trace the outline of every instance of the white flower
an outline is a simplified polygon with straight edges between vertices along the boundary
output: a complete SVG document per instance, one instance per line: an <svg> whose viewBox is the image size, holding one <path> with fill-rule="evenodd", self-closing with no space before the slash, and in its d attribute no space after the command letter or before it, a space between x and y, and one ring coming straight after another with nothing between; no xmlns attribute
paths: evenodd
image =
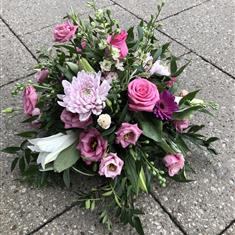
<svg viewBox="0 0 235 235"><path fill-rule="evenodd" d="M145 56L145 60L143 62L143 66L146 71L147 71L151 68L153 60L153 58L150 53L147 53Z"/></svg>
<svg viewBox="0 0 235 235"><path fill-rule="evenodd" d="M101 63L100 61L100 66L102 71L108 71L109 72L111 70L112 62L104 59Z"/></svg>
<svg viewBox="0 0 235 235"><path fill-rule="evenodd" d="M98 125L102 128L104 129L108 129L110 127L111 123L111 118L109 114L101 114L97 120Z"/></svg>
<svg viewBox="0 0 235 235"><path fill-rule="evenodd" d="M163 61L157 60L153 65L151 69L150 68L150 73L151 75L156 73L157 74L164 76L170 76L170 71L169 66L162 62Z"/></svg>
<svg viewBox="0 0 235 235"><path fill-rule="evenodd" d="M46 164L47 164L55 160L60 153L62 151L70 146L76 141L77 137L75 133L71 131L70 131L66 133L68 134L58 133L58 134L43 138L39 138L31 139L27 140L32 144L34 144L32 146L28 146L28 148L35 152L39 152L39 155L37 160L37 164L41 164L42 168L45 169Z"/></svg>
<svg viewBox="0 0 235 235"><path fill-rule="evenodd" d="M109 84L112 84L112 80L113 81L118 79L118 74L115 72L111 72L107 73L107 75L102 79L106 80Z"/></svg>
<svg viewBox="0 0 235 235"><path fill-rule="evenodd" d="M193 98L195 99L193 99L189 102L191 106L199 105L203 105L201 106L205 105L205 102L201 99ZM183 97L179 96L175 96L175 100L174 100L178 105L180 101Z"/></svg>
<svg viewBox="0 0 235 235"><path fill-rule="evenodd" d="M119 59L115 65L116 68L121 71L124 71L123 62L120 62Z"/></svg>

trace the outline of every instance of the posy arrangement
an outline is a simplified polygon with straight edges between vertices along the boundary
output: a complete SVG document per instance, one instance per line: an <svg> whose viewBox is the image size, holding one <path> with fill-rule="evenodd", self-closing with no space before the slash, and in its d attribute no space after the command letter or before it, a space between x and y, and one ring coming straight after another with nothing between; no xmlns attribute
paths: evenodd
<svg viewBox="0 0 235 235"><path fill-rule="evenodd" d="M67 16L64 23L55 26L53 33L55 43L53 47L39 55L39 62L36 66L37 72L35 76L35 81L29 81L25 84L17 83L13 96L23 90L23 108L27 118L23 123L29 123L34 130L16 134L25 138L21 146L11 146L1 151L18 155L12 163L12 171L18 164L24 179L38 186L44 185L56 176L56 179L62 179L68 188L71 184L71 179L76 173L88 177L101 178L102 183L85 192L79 191L78 196L78 203L91 210L95 209L98 204L103 206L100 213L100 220L110 228L113 215L117 215L124 224L128 223L134 227L140 235L144 233L139 217L142 212L134 206L134 201L140 192L150 192L153 180L157 179L159 185L165 187L167 178L172 178L178 181L187 181L187 171L191 170L188 161L191 143L212 153L217 154L210 144L218 139L214 137L207 138L198 132L205 126L192 124L190 120L197 112L210 114L210 109L216 108L214 102L208 102L195 98L198 92L177 91L177 78L183 71L188 63L179 68L177 65L179 58L173 56L169 49L169 43L160 45L155 36L155 29L159 27L157 18L164 4L160 4L156 15L147 22L141 21L136 28L132 27L127 30L120 28L117 20L113 19L109 10L97 9L94 3L89 3L94 10L94 16L89 18L89 22L84 22L74 12ZM12 112L9 108L4 112Z"/></svg>

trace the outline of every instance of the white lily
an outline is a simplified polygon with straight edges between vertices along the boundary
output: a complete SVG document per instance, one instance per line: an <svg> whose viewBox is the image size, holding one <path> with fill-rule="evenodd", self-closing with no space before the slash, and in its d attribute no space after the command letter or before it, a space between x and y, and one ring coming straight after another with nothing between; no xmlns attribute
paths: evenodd
<svg viewBox="0 0 235 235"><path fill-rule="evenodd" d="M165 64L165 63L160 60L159 60L155 61L155 62L150 70L150 73L151 75L156 73L163 76L170 76L170 71L169 66Z"/></svg>
<svg viewBox="0 0 235 235"><path fill-rule="evenodd" d="M28 148L35 152L39 152L39 155L37 160L37 164L41 164L42 167L45 171L45 166L56 159L60 153L62 151L70 146L76 141L77 137L75 133L69 130L66 134L60 133L48 137L42 138L29 139L28 141L32 144L34 144L32 146L28 146Z"/></svg>

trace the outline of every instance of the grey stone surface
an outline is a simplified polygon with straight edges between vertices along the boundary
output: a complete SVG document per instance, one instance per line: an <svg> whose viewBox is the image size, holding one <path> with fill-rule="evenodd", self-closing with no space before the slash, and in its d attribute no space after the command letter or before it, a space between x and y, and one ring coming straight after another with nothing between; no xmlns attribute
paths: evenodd
<svg viewBox="0 0 235 235"><path fill-rule="evenodd" d="M2 153L0 153L0 192L1 190L0 199L0 234L4 235L25 234L35 228L63 210L75 200L75 194L74 194L68 190L65 190L59 187L50 187L39 189L18 181L20 174L18 170L11 173L10 170L11 163L15 156ZM18 114L11 119L1 113L0 116L1 129L0 140L0 149L10 145L17 145L20 139L13 136L14 133L19 131L24 126L19 122L23 119L22 114ZM21 97L11 98L10 93L13 86L12 84L0 89L1 98L0 109L11 106L16 107L21 107ZM4 99L1 97L7 97Z"/></svg>
<svg viewBox="0 0 235 235"><path fill-rule="evenodd" d="M88 211L81 210L76 207L74 208L53 221L49 224L44 227L36 233L37 235L48 234L64 234L68 235L81 234L107 235L110 234L108 230L104 229L103 225L98 222L97 215L92 213ZM159 206L154 200L151 196L142 195L138 200L137 205L144 210L146 214L141 217L146 235L180 235L182 234L176 226L172 222L169 218L167 214L165 214ZM137 233L128 226L124 226L118 223L113 223L113 230L111 234L116 235L133 235Z"/></svg>
<svg viewBox="0 0 235 235"><path fill-rule="evenodd" d="M0 59L1 63L0 82L0 87L8 82L13 81L18 78L22 77L28 74L32 73L32 68L33 66L36 62L31 55L20 42L10 31L5 24L1 21L0 20L1 32L1 40Z"/></svg>
<svg viewBox="0 0 235 235"><path fill-rule="evenodd" d="M138 0L131 0L127 1L123 0L115 0L113 1L119 4L141 18L148 19L150 18L151 14L155 14L156 11L157 13L157 4L161 1L151 0L146 1ZM178 13L186 9L197 5L205 1L206 0L165 0L165 5L159 17L159 21L160 20Z"/></svg>
<svg viewBox="0 0 235 235"><path fill-rule="evenodd" d="M234 76L235 74L234 60L235 50L235 30L234 32L235 24L235 6L234 1L226 0L212 0L202 5L171 18L167 19L163 21L164 25L163 31L164 31L171 36L196 52Z"/></svg>
<svg viewBox="0 0 235 235"><path fill-rule="evenodd" d="M206 124L207 127L204 132L209 136L216 136L221 139L215 145L219 153L217 157L202 152L194 148L189 159L197 174L190 175L194 182L182 184L174 182L170 182L168 186L164 189L155 189L155 193L161 202L180 223L189 234L203 234L212 235L217 234L225 228L235 216L235 199L234 195L235 189L235 159L234 161L235 147L234 118L235 84L232 79L197 57L192 55L187 57L187 59L192 59L192 64L188 68L180 80L182 88L190 90L202 89L199 96L209 101L214 99L220 106L220 110L215 114L215 118L206 115L200 114L192 120L193 123Z"/></svg>
<svg viewBox="0 0 235 235"><path fill-rule="evenodd" d="M61 22L63 17L69 12L71 8L78 11L79 14L83 14L89 11L86 5L87 0L71 0L63 1L59 0L41 1L33 0L29 1L25 0L21 0L17 1L13 0L2 0L2 7L1 5L3 19L7 19L6 20L16 33L17 35L21 35L27 33L37 31L44 27L57 23ZM109 0L96 0L97 6L101 7L112 4Z"/></svg>
<svg viewBox="0 0 235 235"><path fill-rule="evenodd" d="M52 46L53 45L52 30L52 26L51 26L30 34L22 35L22 39L25 43L35 55L38 50L45 50ZM116 5L112 5L114 6L108 6L107 8L111 10L113 14L114 17L119 20L121 26L126 29L137 24L140 21L136 17L127 12L118 6ZM161 44L168 42L171 42L171 47L173 52L178 56L188 52L185 48L174 42L159 32L156 32L156 36L159 40ZM82 16L82 18L87 19L87 14L86 14Z"/></svg>
<svg viewBox="0 0 235 235"><path fill-rule="evenodd" d="M223 234L224 235L234 235L235 233L235 223L233 223L232 226L227 229Z"/></svg>

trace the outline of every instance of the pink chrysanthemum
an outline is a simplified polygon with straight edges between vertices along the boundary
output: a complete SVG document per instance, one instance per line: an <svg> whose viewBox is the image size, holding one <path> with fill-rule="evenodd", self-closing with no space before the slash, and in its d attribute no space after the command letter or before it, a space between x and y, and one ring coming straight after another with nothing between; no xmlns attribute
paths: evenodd
<svg viewBox="0 0 235 235"><path fill-rule="evenodd" d="M69 111L73 113L78 113L80 121L85 121L89 118L91 114L99 115L102 111L105 106L105 101L109 91L111 87L107 81L100 82L101 77L101 73L87 73L83 71L77 74L77 77L73 78L71 83L66 80L61 81L64 88L64 95L58 95L58 98L63 101L58 101L58 104L65 108Z"/></svg>

